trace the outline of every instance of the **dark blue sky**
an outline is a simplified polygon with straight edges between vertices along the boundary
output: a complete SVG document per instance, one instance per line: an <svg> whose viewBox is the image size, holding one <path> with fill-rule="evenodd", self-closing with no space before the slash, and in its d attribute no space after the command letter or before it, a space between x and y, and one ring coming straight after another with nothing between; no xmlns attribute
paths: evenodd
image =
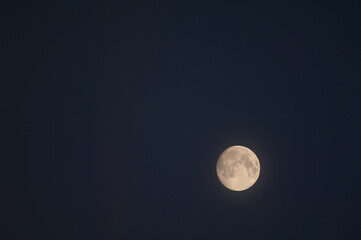
<svg viewBox="0 0 361 240"><path fill-rule="evenodd" d="M0 189L1 213L1 239L281 239L354 239L359 237L361 189L360 171L361 97L360 4L356 1L272 2L194 1L190 3L170 1L106 1L83 4L77 1L55 1L55 3L0 3L1 49L1 167ZM252 149L261 161L261 176L253 187L243 192L228 191L217 179L215 167L219 154L230 145L243 145Z"/></svg>

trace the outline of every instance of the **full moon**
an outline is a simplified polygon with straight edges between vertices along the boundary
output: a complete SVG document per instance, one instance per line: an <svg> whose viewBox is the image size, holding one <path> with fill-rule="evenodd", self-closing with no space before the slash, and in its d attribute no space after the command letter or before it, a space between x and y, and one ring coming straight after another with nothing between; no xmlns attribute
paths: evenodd
<svg viewBox="0 0 361 240"><path fill-rule="evenodd" d="M234 191L242 191L247 189L251 187L257 180L259 176L260 172L260 164L258 159L254 152L246 147L240 146L232 146L225 150L219 157L217 163L216 169L218 177L222 184L227 188Z"/></svg>

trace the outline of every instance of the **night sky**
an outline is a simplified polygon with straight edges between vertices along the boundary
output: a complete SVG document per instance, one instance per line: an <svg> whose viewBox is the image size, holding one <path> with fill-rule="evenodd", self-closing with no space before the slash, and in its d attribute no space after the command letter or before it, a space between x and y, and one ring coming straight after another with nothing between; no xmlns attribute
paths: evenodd
<svg viewBox="0 0 361 240"><path fill-rule="evenodd" d="M361 211L360 151L361 147L361 21L359 1L284 1L210 1L104 1L83 3L79 1L35 1L0 3L0 56L1 64L0 87L1 110L0 185L0 239L77 239L122 240L145 239L360 239ZM253 150L261 162L261 175L254 186L243 192L230 191L221 184L216 175L216 162L222 151L233 145L243 145Z"/></svg>

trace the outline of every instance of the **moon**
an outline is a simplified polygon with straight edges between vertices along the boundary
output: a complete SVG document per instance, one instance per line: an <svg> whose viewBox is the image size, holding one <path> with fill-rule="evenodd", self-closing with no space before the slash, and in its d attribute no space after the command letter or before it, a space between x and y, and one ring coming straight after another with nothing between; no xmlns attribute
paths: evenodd
<svg viewBox="0 0 361 240"><path fill-rule="evenodd" d="M233 146L228 148L219 156L216 167L217 174L219 179L224 186L229 189L235 191L242 191L247 189L254 185L259 177L260 173L260 164L258 159L255 153L248 148L243 146Z"/></svg>

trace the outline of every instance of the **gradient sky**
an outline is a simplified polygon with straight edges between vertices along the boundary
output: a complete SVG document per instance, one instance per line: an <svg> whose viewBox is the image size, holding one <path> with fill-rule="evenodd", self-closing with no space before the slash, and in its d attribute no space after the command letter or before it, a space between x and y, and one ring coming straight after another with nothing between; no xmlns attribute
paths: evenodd
<svg viewBox="0 0 361 240"><path fill-rule="evenodd" d="M1 48L1 161L0 171L1 239L123 239L318 239L356 239L360 237L361 191L360 171L361 99L360 3L356 1L326 1L322 2L218 1L103 1L84 4L79 1L21 2L0 4ZM223 150L232 145L243 145L253 150L261 162L261 176L253 187L243 192L228 191L217 179L215 164Z"/></svg>

